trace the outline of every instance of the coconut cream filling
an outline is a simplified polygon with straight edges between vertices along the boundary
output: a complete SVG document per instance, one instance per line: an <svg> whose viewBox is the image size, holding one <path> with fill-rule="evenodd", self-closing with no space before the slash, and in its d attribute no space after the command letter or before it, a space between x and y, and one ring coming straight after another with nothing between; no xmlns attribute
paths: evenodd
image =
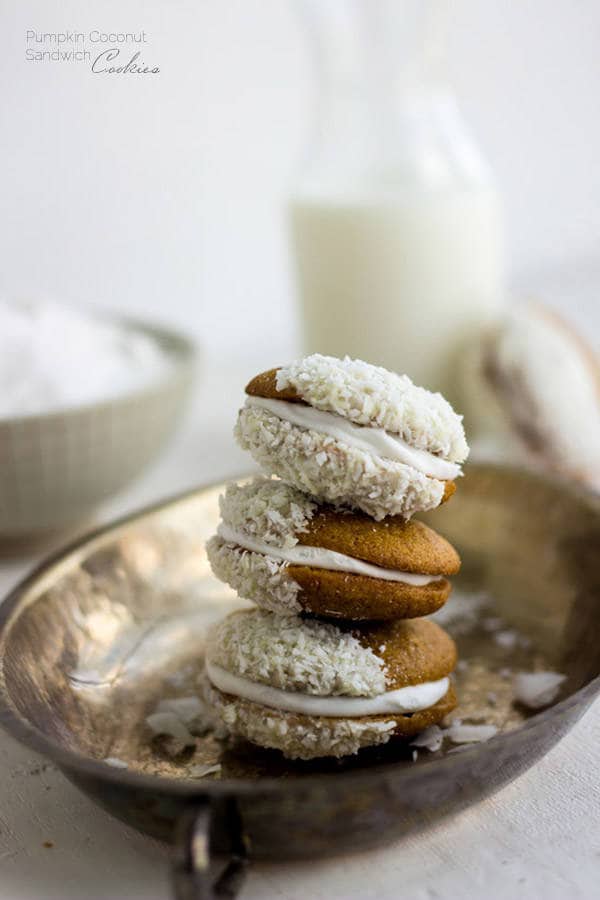
<svg viewBox="0 0 600 900"><path fill-rule="evenodd" d="M403 714L417 712L433 706L448 692L450 678L408 686L372 697L321 696L283 690L236 675L207 660L206 665L207 675L213 686L224 693L265 706L284 711L306 715L345 718L392 714Z"/></svg>
<svg viewBox="0 0 600 900"><path fill-rule="evenodd" d="M296 545L290 548L277 547L254 538L240 531L234 530L222 522L217 529L218 535L226 542L238 545L244 549L291 564L301 565L382 579L388 581L404 583L415 586L424 586L442 579L443 575L417 574L381 567L338 552L314 546Z"/></svg>
<svg viewBox="0 0 600 900"><path fill-rule="evenodd" d="M309 429L322 433L364 452L405 464L428 476L441 480L452 480L461 474L461 467L457 464L445 460L428 451L412 447L398 435L391 434L381 428L357 425L340 415L320 410L308 405L262 397L252 396L246 399L246 407L256 407L266 410L281 419L301 428Z"/></svg>

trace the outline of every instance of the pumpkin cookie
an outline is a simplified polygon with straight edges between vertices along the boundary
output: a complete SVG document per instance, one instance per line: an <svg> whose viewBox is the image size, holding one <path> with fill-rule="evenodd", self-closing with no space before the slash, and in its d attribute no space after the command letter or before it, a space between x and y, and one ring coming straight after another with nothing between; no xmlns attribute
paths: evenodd
<svg viewBox="0 0 600 900"><path fill-rule="evenodd" d="M339 757L352 754L363 747L386 743L394 735L409 737L442 720L457 704L449 677L457 660L454 642L438 625L425 619L363 624L360 628L294 617L282 617L258 609L235 612L214 626L207 640L205 691L216 712L230 732L262 746L280 749L287 758L308 759L327 756Z"/></svg>
<svg viewBox="0 0 600 900"><path fill-rule="evenodd" d="M600 492L600 414L600 361L581 335L554 311L538 304L522 304L514 307L485 333L474 338L465 349L462 364L462 391L468 416L482 450L489 456L500 455L517 464L546 468L563 476L583 482Z"/></svg>
<svg viewBox="0 0 600 900"><path fill-rule="evenodd" d="M307 613L350 620L408 618L427 615L439 609L448 598L451 588L447 577L459 571L460 561L455 549L433 530L420 522L391 517L375 522L362 513L343 511L320 505L296 489L278 480L258 478L245 485L230 485L220 500L222 520L217 533L208 543L207 552L215 575L239 592L240 596L279 614Z"/></svg>
<svg viewBox="0 0 600 900"><path fill-rule="evenodd" d="M454 493L454 479L459 476L468 451L461 418L442 396L413 385L410 379L358 360L334 358L315 354L290 365L263 373L248 383L246 404L239 413L235 434L240 445L249 451L268 474L273 474L323 502L359 509L379 521L389 515L411 516L415 511L433 509Z"/></svg>

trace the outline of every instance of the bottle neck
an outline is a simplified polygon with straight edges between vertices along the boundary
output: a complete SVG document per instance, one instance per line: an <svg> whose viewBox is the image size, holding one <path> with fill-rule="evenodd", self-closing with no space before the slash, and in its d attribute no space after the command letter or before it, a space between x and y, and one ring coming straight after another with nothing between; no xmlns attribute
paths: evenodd
<svg viewBox="0 0 600 900"><path fill-rule="evenodd" d="M452 92L440 86L436 86L379 103L372 102L368 96L343 92L331 95L322 104L316 135L306 171L308 175L344 185L359 181L376 189L389 190L396 188L405 190L412 186L433 190L454 185L472 186L491 184L492 178L489 168L466 127Z"/></svg>
<svg viewBox="0 0 600 900"><path fill-rule="evenodd" d="M304 0L311 25L319 90L316 127L306 174L315 179L333 180L341 184L358 180L386 189L416 185L433 188L459 181L472 182L489 181L489 172L462 120L454 96L443 78L441 24L436 14L441 9L439 0L322 0Z"/></svg>

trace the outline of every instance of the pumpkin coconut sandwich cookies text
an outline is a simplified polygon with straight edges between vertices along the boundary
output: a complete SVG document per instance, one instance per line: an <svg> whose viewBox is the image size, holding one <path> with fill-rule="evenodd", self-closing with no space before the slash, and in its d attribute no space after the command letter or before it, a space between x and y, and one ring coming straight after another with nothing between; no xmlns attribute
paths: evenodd
<svg viewBox="0 0 600 900"><path fill-rule="evenodd" d="M451 592L448 577L456 573L461 563L455 549L432 529L410 518L416 511L432 509L451 496L468 450L460 417L441 396L414 386L409 379L359 361L315 355L256 377L247 387L248 400L237 418L236 437L272 478L261 477L242 485L230 485L221 499L221 524L206 548L214 573L261 609L234 613L213 628L207 643L205 690L223 724L233 734L299 759L348 755L364 747L385 743L393 736L410 737L441 720L457 705L450 678L457 657L453 641L439 626L422 618L442 606Z"/></svg>

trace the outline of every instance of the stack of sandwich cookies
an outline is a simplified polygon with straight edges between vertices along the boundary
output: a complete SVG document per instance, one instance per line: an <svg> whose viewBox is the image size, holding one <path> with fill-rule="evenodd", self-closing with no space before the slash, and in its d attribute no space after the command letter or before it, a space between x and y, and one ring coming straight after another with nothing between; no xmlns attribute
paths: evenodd
<svg viewBox="0 0 600 900"><path fill-rule="evenodd" d="M246 388L247 400L239 415L235 433L238 440L268 474L274 475L323 502L358 509L377 520L390 515L412 516L416 511L433 509L452 494L468 450L461 419L443 397L416 386L407 378L357 360L342 360L315 354L291 365L263 373L252 380Z"/></svg>
<svg viewBox="0 0 600 900"><path fill-rule="evenodd" d="M414 386L410 380L362 362L313 355L292 365L257 376L247 387L248 398L236 425L236 436L272 478L258 478L244 485L230 485L221 500L221 524L206 548L214 573L260 609L235 613L215 627L207 643L207 692L230 733L283 752L289 758L339 757L388 742L393 735L408 737L443 719L457 704L449 677L457 660L453 642L437 625L422 618L440 608L451 593L449 579L461 565L455 549L432 529L410 518L414 512L433 508L452 495L461 464L468 452L461 421L444 399Z"/></svg>
<svg viewBox="0 0 600 900"><path fill-rule="evenodd" d="M392 517L376 522L361 513L340 510L317 503L296 489L280 481L259 478L245 485L230 485L220 501L222 520L217 533L207 544L208 556L215 575L236 590L240 596L281 615L308 613L320 616L350 620L384 620L419 617L433 613L445 603L452 589L448 577L458 572L460 565L458 554L448 542L421 522Z"/></svg>

